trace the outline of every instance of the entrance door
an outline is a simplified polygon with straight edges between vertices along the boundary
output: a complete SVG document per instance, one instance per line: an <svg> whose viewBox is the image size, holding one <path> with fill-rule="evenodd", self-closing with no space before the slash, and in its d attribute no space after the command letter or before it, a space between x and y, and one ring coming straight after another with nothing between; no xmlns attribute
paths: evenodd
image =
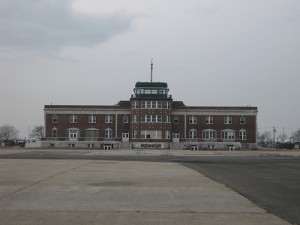
<svg viewBox="0 0 300 225"><path fill-rule="evenodd" d="M173 142L179 142L180 136L180 134L178 133L173 133Z"/></svg>
<svg viewBox="0 0 300 225"><path fill-rule="evenodd" d="M77 141L78 139L78 131L76 130L69 130L69 140L72 141Z"/></svg>
<svg viewBox="0 0 300 225"><path fill-rule="evenodd" d="M125 131L122 135L122 142L129 142L129 133L125 133Z"/></svg>

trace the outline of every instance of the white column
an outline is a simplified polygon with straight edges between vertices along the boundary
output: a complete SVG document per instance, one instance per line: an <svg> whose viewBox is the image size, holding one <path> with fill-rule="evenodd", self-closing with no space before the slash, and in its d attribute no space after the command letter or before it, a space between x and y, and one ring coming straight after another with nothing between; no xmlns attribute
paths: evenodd
<svg viewBox="0 0 300 225"><path fill-rule="evenodd" d="M116 120L115 125L115 136L117 139L118 130L117 129L118 125L118 121L117 117L118 119L118 115L116 112L115 117L115 122Z"/></svg>

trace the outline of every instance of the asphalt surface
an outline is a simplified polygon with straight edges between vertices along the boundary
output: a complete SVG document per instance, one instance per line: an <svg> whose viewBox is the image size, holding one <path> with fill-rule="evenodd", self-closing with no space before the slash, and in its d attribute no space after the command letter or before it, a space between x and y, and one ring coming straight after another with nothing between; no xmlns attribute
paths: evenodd
<svg viewBox="0 0 300 225"><path fill-rule="evenodd" d="M168 153L159 155L130 155L126 156L118 155L109 155L89 154L85 151L72 151L68 152L50 151L30 151L10 154L1 154L0 158L23 159L78 159L101 160L141 161L158 162L174 162L181 163L185 166L201 173L208 177L229 187L259 206L293 224L300 224L300 181L299 177L300 173L300 157L268 156L230 156L232 155L216 156L212 155L208 156L186 156L173 155Z"/></svg>
<svg viewBox="0 0 300 225"><path fill-rule="evenodd" d="M256 204L268 211L288 221L293 224L300 224L300 181L299 177L300 173L300 159L282 158L229 158L213 158L205 163L197 162L189 163L184 163L184 165L197 171L216 181L226 185Z"/></svg>

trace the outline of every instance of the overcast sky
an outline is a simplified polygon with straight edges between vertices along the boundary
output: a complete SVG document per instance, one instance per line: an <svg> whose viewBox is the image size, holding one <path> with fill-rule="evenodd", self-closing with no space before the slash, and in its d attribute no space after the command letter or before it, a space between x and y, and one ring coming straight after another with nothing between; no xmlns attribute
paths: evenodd
<svg viewBox="0 0 300 225"><path fill-rule="evenodd" d="M45 104L112 105L121 100L129 100L136 81L150 81L150 64L152 57L154 62L154 81L167 82L174 100L182 100L186 105L201 106L257 106L259 111L258 116L258 131L270 130L274 125L280 133L285 126L285 132L290 133L300 128L300 0L104 0L0 0L0 94L1 98L0 111L0 126L6 124L15 126L23 137L36 125L44 125L43 110Z"/></svg>

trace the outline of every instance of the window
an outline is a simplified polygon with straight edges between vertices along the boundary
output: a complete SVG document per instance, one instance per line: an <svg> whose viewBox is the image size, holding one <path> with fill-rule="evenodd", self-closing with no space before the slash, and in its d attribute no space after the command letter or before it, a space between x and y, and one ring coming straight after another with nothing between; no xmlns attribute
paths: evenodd
<svg viewBox="0 0 300 225"><path fill-rule="evenodd" d="M211 116L206 116L206 124L213 124L213 117Z"/></svg>
<svg viewBox="0 0 300 225"><path fill-rule="evenodd" d="M170 107L170 102L166 102L166 108L169 109Z"/></svg>
<svg viewBox="0 0 300 225"><path fill-rule="evenodd" d="M70 116L70 123L77 123L77 119L78 119L77 115L73 115L75 114L71 115Z"/></svg>
<svg viewBox="0 0 300 225"><path fill-rule="evenodd" d="M234 140L235 138L235 131L231 130L223 130L222 133L222 139L227 140Z"/></svg>
<svg viewBox="0 0 300 225"><path fill-rule="evenodd" d="M91 115L88 116L88 123L96 123L96 115L91 114Z"/></svg>
<svg viewBox="0 0 300 225"><path fill-rule="evenodd" d="M105 115L105 123L112 123L113 119L112 115Z"/></svg>
<svg viewBox="0 0 300 225"><path fill-rule="evenodd" d="M246 140L246 130L240 130L239 134L240 138L240 140Z"/></svg>
<svg viewBox="0 0 300 225"><path fill-rule="evenodd" d="M137 115L133 115L132 118L132 122L138 122L137 117Z"/></svg>
<svg viewBox="0 0 300 225"><path fill-rule="evenodd" d="M204 130L202 134L204 140L205 138L206 140L209 139L215 139L216 137L216 131L215 130L207 129L208 130Z"/></svg>
<svg viewBox="0 0 300 225"><path fill-rule="evenodd" d="M52 131L52 137L55 138L57 137L57 128L53 128Z"/></svg>
<svg viewBox="0 0 300 225"><path fill-rule="evenodd" d="M146 108L151 108L151 101L147 101L146 104Z"/></svg>
<svg viewBox="0 0 300 225"><path fill-rule="evenodd" d="M133 107L131 108L137 108L137 102L135 101L133 101L131 106Z"/></svg>
<svg viewBox="0 0 300 225"><path fill-rule="evenodd" d="M112 138L112 130L110 129L106 129L105 132L105 138Z"/></svg>
<svg viewBox="0 0 300 225"><path fill-rule="evenodd" d="M52 123L58 123L58 115L57 114L53 114L52 117Z"/></svg>
<svg viewBox="0 0 300 225"><path fill-rule="evenodd" d="M162 108L162 103L163 102L159 101L157 103L157 108Z"/></svg>
<svg viewBox="0 0 300 225"><path fill-rule="evenodd" d="M189 132L189 137L190 139L194 139L197 138L197 131L195 129L191 129Z"/></svg>
<svg viewBox="0 0 300 225"><path fill-rule="evenodd" d="M141 122L151 122L155 123L158 122L162 122L162 116L160 115L145 115L141 117Z"/></svg>
<svg viewBox="0 0 300 225"><path fill-rule="evenodd" d="M160 115L152 115L152 122L162 122L162 116Z"/></svg>
<svg viewBox="0 0 300 225"><path fill-rule="evenodd" d="M162 102L160 101L142 101L141 104L142 107L140 108L162 108Z"/></svg>
<svg viewBox="0 0 300 225"><path fill-rule="evenodd" d="M133 139L137 138L137 130L133 130L132 133L132 137Z"/></svg>
<svg viewBox="0 0 300 225"><path fill-rule="evenodd" d="M170 116L168 114L166 117L166 123L170 123L171 121L170 120Z"/></svg>
<svg viewBox="0 0 300 225"><path fill-rule="evenodd" d="M160 130L141 130L141 138L146 139L161 139L162 137L162 131Z"/></svg>
<svg viewBox="0 0 300 225"><path fill-rule="evenodd" d="M123 118L123 123L129 123L129 116L128 115L124 115Z"/></svg>
<svg viewBox="0 0 300 225"><path fill-rule="evenodd" d="M86 129L85 134L85 138L86 136L85 140L96 141L99 136L99 130L94 128L88 128L90 129Z"/></svg>
<svg viewBox="0 0 300 225"><path fill-rule="evenodd" d="M240 119L240 124L245 124L246 122L246 117L245 116L241 116Z"/></svg>
<svg viewBox="0 0 300 225"><path fill-rule="evenodd" d="M168 129L166 132L165 130L165 139L170 139L171 137L171 133Z"/></svg>
<svg viewBox="0 0 300 225"><path fill-rule="evenodd" d="M227 124L232 124L232 117L230 116L225 116L224 119L224 123Z"/></svg>
<svg viewBox="0 0 300 225"><path fill-rule="evenodd" d="M196 124L197 122L197 117L195 116L189 116L189 123L192 124Z"/></svg>
<svg viewBox="0 0 300 225"><path fill-rule="evenodd" d="M177 116L173 116L173 122L174 124L178 124L179 122L179 117Z"/></svg>

